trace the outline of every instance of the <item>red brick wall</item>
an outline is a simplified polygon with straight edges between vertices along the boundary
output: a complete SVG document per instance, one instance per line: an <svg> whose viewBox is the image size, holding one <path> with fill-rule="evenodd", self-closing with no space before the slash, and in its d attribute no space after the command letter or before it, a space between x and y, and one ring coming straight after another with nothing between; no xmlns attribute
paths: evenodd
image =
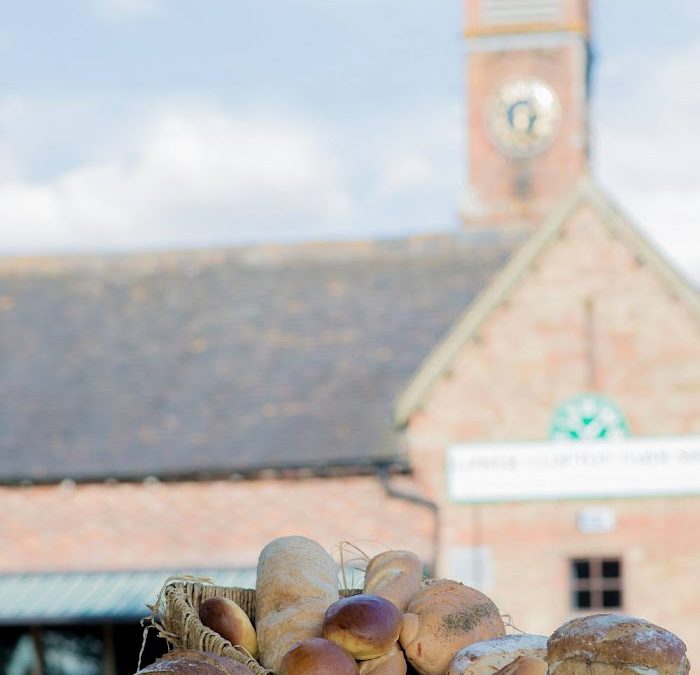
<svg viewBox="0 0 700 675"><path fill-rule="evenodd" d="M479 52L470 54L468 71L469 113L469 175L470 189L484 211L479 210L471 216L465 213L465 226L480 228L492 224L502 227L535 226L547 212L571 190L578 178L585 173L587 164L587 108L585 96L585 48L581 43L560 48L507 52ZM492 143L487 132L487 102L506 80L535 76L547 83L557 94L561 107L561 125L550 147L533 157L515 160L501 154ZM515 183L521 170L529 175L531 193L525 200L517 197Z"/></svg>
<svg viewBox="0 0 700 675"><path fill-rule="evenodd" d="M433 516L425 509L387 496L375 477L276 481L137 484L17 487L0 487L0 572L89 570L174 569L255 566L260 549L270 540L280 535L299 534L315 538L331 551L343 540L355 543L371 555L386 547L414 549L426 562L432 558ZM396 479L397 485L407 486L406 480Z"/></svg>
<svg viewBox="0 0 700 675"><path fill-rule="evenodd" d="M422 410L414 414L406 434L419 482L427 494L443 503L442 570L445 574L451 548L483 545L492 548L494 585L490 593L523 630L549 632L568 616L568 558L573 555L619 554L625 562L625 611L656 621L678 632L691 646L690 660L700 661L700 537L700 497L657 499L622 499L609 502L619 519L614 532L604 535L583 535L575 529L575 514L586 502L547 502L473 506L446 503L443 460L449 444L469 441L546 439L553 410L564 400L592 388L587 353L586 302L593 302L594 388L620 405L634 435L700 434L700 324L690 312L628 248L605 228L591 210L583 206L544 252L516 290L489 317L474 341L465 346L450 373L436 384Z"/></svg>
<svg viewBox="0 0 700 675"><path fill-rule="evenodd" d="M588 110L586 77L588 58L586 43L588 28L588 2L584 0L562 0L561 21L552 25L486 26L480 19L481 0L467 0L465 13L470 49L467 60L466 87L468 94L468 164L470 191L464 214L464 226L482 229L489 226L506 227L533 227L575 184L578 178L586 172L588 160ZM556 92L561 108L561 124L552 144L545 150L530 158L514 160L503 155L490 140L486 122L488 102L501 85L510 80L531 77L542 79ZM517 197L515 185L520 172L530 176L531 192L527 198ZM512 49L507 48L508 43L520 35L542 43L540 47ZM492 44L487 48L478 40L497 39L504 43L498 51ZM558 44L551 43L557 33Z"/></svg>
<svg viewBox="0 0 700 675"><path fill-rule="evenodd" d="M501 609L510 613L516 626L525 631L546 634L574 615L569 604L569 560L578 557L620 557L623 565L623 612L648 619L677 633L689 646L691 663L700 659L700 589L697 578L700 567L700 544L690 533L700 531L700 497L670 499L600 500L594 502L596 507L604 506L616 513L615 531L605 534L582 534L576 528L576 517L579 510L592 504L582 501L568 501L472 506L450 506L445 536L453 546L487 546L492 550L493 568L493 586L487 591Z"/></svg>

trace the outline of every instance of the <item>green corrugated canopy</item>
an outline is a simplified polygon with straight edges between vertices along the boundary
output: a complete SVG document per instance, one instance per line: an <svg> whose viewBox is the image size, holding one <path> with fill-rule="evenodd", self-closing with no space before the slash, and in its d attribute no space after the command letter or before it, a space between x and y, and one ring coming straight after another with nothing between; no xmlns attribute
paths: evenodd
<svg viewBox="0 0 700 675"><path fill-rule="evenodd" d="M153 570L145 571L0 574L0 625L29 625L124 622L137 620L150 614L146 604L153 604L163 584L168 577L188 575L211 578L217 585L238 587L253 588L255 583L255 570L251 569L218 570L188 570L180 572Z"/></svg>

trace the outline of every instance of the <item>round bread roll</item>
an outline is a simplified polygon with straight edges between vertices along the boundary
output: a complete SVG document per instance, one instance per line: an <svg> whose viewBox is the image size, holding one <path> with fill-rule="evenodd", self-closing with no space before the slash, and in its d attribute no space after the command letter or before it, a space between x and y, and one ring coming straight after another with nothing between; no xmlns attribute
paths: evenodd
<svg viewBox="0 0 700 675"><path fill-rule="evenodd" d="M339 598L337 566L329 554L317 542L302 536L289 536L276 539L267 544L261 552L258 560L255 598L257 638L261 665L274 672L278 672L283 657L290 648L300 641L321 636L324 616L329 606Z"/></svg>
<svg viewBox="0 0 700 675"><path fill-rule="evenodd" d="M554 675L649 675L685 675L690 668L686 653L686 646L681 639L672 633L643 619L613 614L597 614L573 619L557 629L548 640L548 652L549 674Z"/></svg>
<svg viewBox="0 0 700 675"><path fill-rule="evenodd" d="M387 551L379 554L370 560L365 572L364 593L378 595L391 601L404 613L411 599L417 594L421 586L423 567L421 560L413 553L406 551Z"/></svg>
<svg viewBox="0 0 700 675"><path fill-rule="evenodd" d="M376 595L361 594L339 600L329 607L323 620L323 637L331 640L346 650L357 660L375 659L389 652L398 639L402 624L402 613L391 601Z"/></svg>
<svg viewBox="0 0 700 675"><path fill-rule="evenodd" d="M454 655L461 649L471 644L505 635L505 628L498 609L489 598L477 590L451 580L438 580L424 586L409 604L400 637L400 641L409 662L420 675L444 675Z"/></svg>
<svg viewBox="0 0 700 675"><path fill-rule="evenodd" d="M533 657L544 660L547 654L547 636L523 634L512 634L472 644L458 651L450 663L446 675L489 675L503 668L521 656Z"/></svg>
<svg viewBox="0 0 700 675"><path fill-rule="evenodd" d="M253 675L253 671L244 665L229 659L205 652L196 650L175 650L165 655L153 664L138 671L137 675L149 673L166 673L174 675Z"/></svg>
<svg viewBox="0 0 700 675"><path fill-rule="evenodd" d="M258 652L257 639L254 627L244 610L233 601L227 598L217 596L206 599L199 605L199 616L202 623L235 646L243 647L253 658L257 658Z"/></svg>
<svg viewBox="0 0 700 675"><path fill-rule="evenodd" d="M300 642L285 654L282 660L279 675L358 675L358 667L351 655L332 641L320 638L312 638Z"/></svg>

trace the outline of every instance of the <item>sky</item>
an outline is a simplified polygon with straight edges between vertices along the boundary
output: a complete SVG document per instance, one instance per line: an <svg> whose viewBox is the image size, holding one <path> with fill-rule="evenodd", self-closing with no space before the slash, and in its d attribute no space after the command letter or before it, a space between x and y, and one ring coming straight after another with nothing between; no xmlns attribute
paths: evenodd
<svg viewBox="0 0 700 675"><path fill-rule="evenodd" d="M217 246L266 241L384 237L458 230L458 209L466 188L464 59L461 0L24 0L0 5L0 255ZM693 0L593 0L595 65L592 95L592 162L594 176L634 221L687 275L700 282L700 2Z"/></svg>

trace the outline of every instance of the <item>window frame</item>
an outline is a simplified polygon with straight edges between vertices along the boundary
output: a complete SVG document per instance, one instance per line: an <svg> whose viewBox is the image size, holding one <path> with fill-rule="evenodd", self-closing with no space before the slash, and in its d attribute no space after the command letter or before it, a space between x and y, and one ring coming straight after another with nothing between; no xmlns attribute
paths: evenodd
<svg viewBox="0 0 700 675"><path fill-rule="evenodd" d="M624 578L624 562L622 556L605 555L607 556L578 556L569 558L570 598L570 606L573 611L582 612L619 611L623 610L625 601ZM603 564L613 562L618 565L618 575L614 577L603 577ZM619 593L619 604L606 606L604 602L604 595L607 590ZM588 578L581 578L576 575L575 566L580 563L588 563ZM578 603L578 595L582 592L589 592L590 606L581 608Z"/></svg>

